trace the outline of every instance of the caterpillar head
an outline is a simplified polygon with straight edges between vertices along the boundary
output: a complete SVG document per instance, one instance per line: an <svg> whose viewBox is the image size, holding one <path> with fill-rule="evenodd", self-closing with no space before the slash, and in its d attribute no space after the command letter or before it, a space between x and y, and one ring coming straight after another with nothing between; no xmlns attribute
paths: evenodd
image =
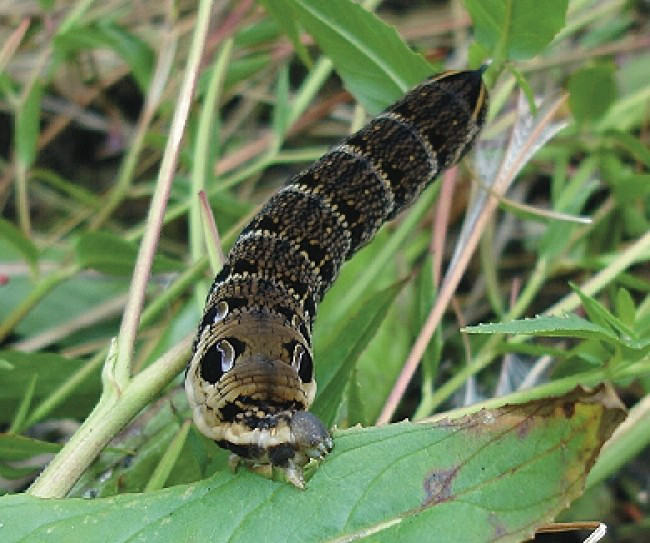
<svg viewBox="0 0 650 543"><path fill-rule="evenodd" d="M201 432L243 459L283 467L302 466L312 458L322 456L331 449L331 439L326 429L314 415L305 412L313 400L316 391L310 347L295 326L289 326L282 316L268 312L255 311L241 312L229 317L226 302L219 302L213 322L202 327L197 338L194 354L188 368L185 384L195 423Z"/></svg>

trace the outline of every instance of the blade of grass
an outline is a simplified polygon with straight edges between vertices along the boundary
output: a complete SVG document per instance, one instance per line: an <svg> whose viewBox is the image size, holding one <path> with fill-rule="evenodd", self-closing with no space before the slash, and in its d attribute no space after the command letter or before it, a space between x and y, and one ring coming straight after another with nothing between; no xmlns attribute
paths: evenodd
<svg viewBox="0 0 650 543"><path fill-rule="evenodd" d="M211 177L209 170L213 164L213 159L217 153L215 132L220 122L216 111L233 46L233 39L228 39L224 43L211 70L211 75L199 118L191 179L189 218L189 232L191 257L193 261L198 260L203 253L206 243L211 261L215 253L210 238L204 236L204 227L206 221L203 210L201 194L205 195L207 179ZM208 286L204 281L200 281L194 291L197 304L201 308L207 294Z"/></svg>
<svg viewBox="0 0 650 543"><path fill-rule="evenodd" d="M8 433L19 433L31 403L35 390L38 375L34 374L27 385L19 406L14 416L9 429L8 428Z"/></svg>
<svg viewBox="0 0 650 543"><path fill-rule="evenodd" d="M146 485L143 492L158 490L163 488L185 444L191 425L191 420L187 419L181 426L169 444L165 452Z"/></svg>
<svg viewBox="0 0 650 543"><path fill-rule="evenodd" d="M223 266L225 258L217 226L208 201L205 192L201 191L199 195L201 206L201 213L202 222L210 266L213 274L217 274ZM198 300L200 302L199 307L203 306L204 295L202 299Z"/></svg>

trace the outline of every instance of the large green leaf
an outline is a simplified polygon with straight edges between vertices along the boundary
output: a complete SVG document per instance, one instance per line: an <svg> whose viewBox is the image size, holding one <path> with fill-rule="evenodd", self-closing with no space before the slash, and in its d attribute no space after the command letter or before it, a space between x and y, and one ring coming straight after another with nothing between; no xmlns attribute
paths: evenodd
<svg viewBox="0 0 650 543"><path fill-rule="evenodd" d="M86 542L163 541L331 541L337 537L345 540L424 541L474 543L494 541L511 542L527 539L539 526L549 522L582 489L586 475L604 442L624 415L619 402L602 389L594 394L578 390L563 397L481 412L455 420L424 424L402 423L371 429L356 428L335 433L335 449L319 468L304 491L241 470L237 473L220 472L201 482L143 494L131 494L93 500L75 499L46 500L24 495L0 497L3 543L82 540Z"/></svg>
<svg viewBox="0 0 650 543"><path fill-rule="evenodd" d="M546 0L542 2L535 0L464 0L465 5L471 16L477 41L488 51L493 52L499 43L503 48L507 59L523 60L541 53L554 37L565 26L565 17L568 6L568 0Z"/></svg>
<svg viewBox="0 0 650 543"><path fill-rule="evenodd" d="M409 89L431 75L433 70L423 57L413 52L393 28L351 0L284 0L293 10L300 22L313 37L324 52L332 61L347 88L370 113L377 113L398 99Z"/></svg>

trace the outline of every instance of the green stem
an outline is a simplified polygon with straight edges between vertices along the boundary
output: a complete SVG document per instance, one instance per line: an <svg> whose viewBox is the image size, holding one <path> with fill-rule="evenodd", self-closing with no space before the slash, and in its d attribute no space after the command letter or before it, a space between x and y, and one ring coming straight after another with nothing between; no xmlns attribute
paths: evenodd
<svg viewBox="0 0 650 543"><path fill-rule="evenodd" d="M191 426L191 420L186 420L181 426L167 447L163 456L154 471L146 485L143 492L148 492L161 489L163 488L181 452L184 445Z"/></svg>
<svg viewBox="0 0 650 543"><path fill-rule="evenodd" d="M108 348L103 348L59 386L52 391L41 403L37 405L17 432L29 427L43 419L65 400L72 395L73 391L100 368L108 353ZM203 257L188 268L173 282L171 286L151 301L148 307L143 311L140 323L139 331L156 321L160 315L167 311L171 304L193 285L200 278L207 268L207 258Z"/></svg>
<svg viewBox="0 0 650 543"><path fill-rule="evenodd" d="M29 210L29 204L27 186L27 167L22 160L18 159L16 169L16 204L19 220L20 228L22 232L26 237L30 238L31 224Z"/></svg>
<svg viewBox="0 0 650 543"><path fill-rule="evenodd" d="M503 302L499 289L498 276L496 268L496 261L494 257L494 219L492 218L489 222L480 240L479 251L483 276L485 280L488 298L495 313L498 317L502 317L504 312Z"/></svg>
<svg viewBox="0 0 650 543"><path fill-rule="evenodd" d="M647 232L618 256L613 262L580 287L583 293L590 296L596 293L609 284L622 272L635 263L647 260L650 260L650 232ZM579 297L576 293L572 293L550 308L547 312L549 314L557 315L575 309L580 303Z"/></svg>
<svg viewBox="0 0 650 543"><path fill-rule="evenodd" d="M95 0L81 0L76 3L65 19L58 28L57 34L62 34L70 30L73 26L77 24L83 15L88 11Z"/></svg>
<svg viewBox="0 0 650 543"><path fill-rule="evenodd" d="M108 443L143 407L147 405L172 378L179 373L186 363L190 350L191 338L187 337L155 362L137 375L120 391L113 389L108 393L104 393L102 398L82 425L29 489L28 493L34 496L44 498L61 498L65 496L85 470ZM107 359L107 367L111 364L111 358L115 356L111 352Z"/></svg>
<svg viewBox="0 0 650 543"><path fill-rule="evenodd" d="M503 71L507 58L507 50L512 12L512 0L507 0L504 7L505 9L504 23L501 30L501 34L499 40L492 53L492 61L484 75L484 81L489 89L493 88L499 75Z"/></svg>

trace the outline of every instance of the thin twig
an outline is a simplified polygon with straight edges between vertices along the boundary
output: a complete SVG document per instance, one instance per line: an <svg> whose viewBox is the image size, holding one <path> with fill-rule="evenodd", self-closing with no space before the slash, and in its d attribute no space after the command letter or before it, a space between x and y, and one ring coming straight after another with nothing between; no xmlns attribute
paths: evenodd
<svg viewBox="0 0 650 543"><path fill-rule="evenodd" d="M150 272L164 218L166 206L173 181L181 143L197 78L201 55L210 19L209 15L212 2L207 0L200 3L197 18L197 25L177 106L172 121L169 138L165 149L155 190L153 195L145 230L136 262L128 300L118 337L117 357L115 367L115 383L122 388L128 383L135 340Z"/></svg>

